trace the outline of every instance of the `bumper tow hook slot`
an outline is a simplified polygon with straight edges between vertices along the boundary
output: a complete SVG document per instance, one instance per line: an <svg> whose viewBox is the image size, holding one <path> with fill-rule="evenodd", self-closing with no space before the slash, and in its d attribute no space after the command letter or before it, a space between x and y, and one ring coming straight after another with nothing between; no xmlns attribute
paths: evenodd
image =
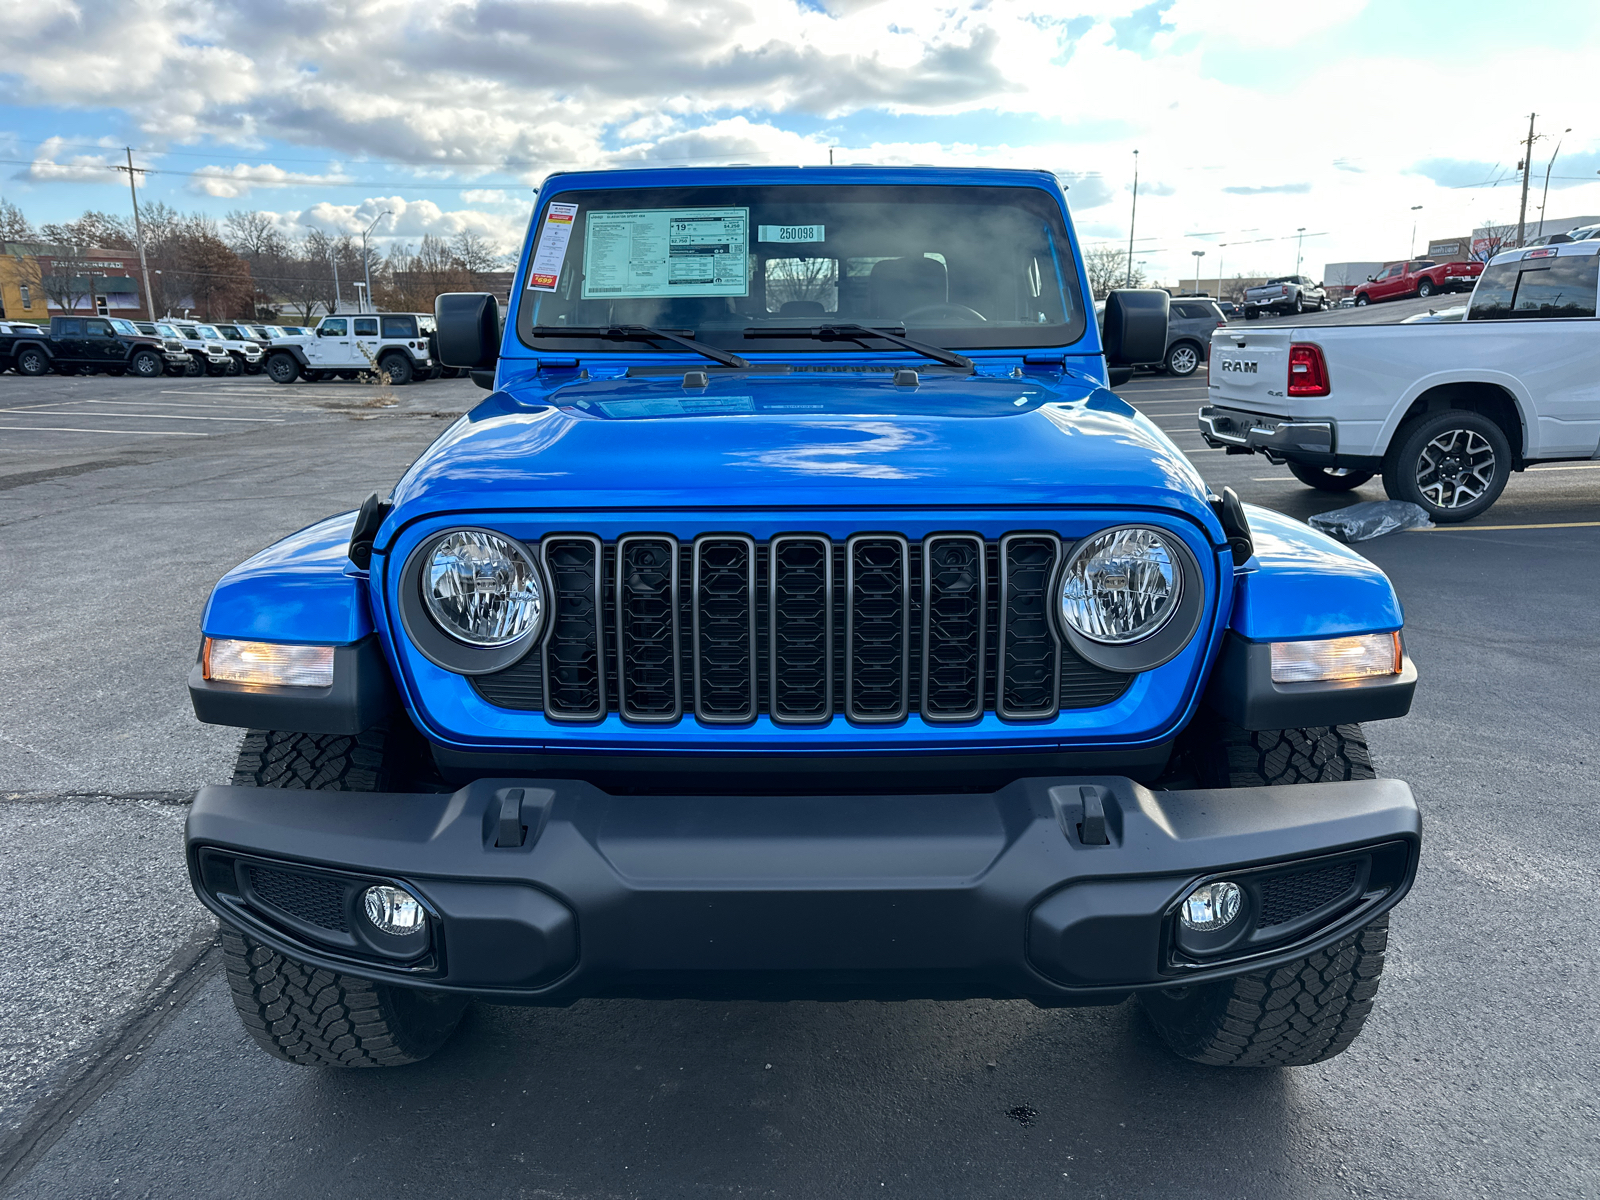
<svg viewBox="0 0 1600 1200"><path fill-rule="evenodd" d="M523 846L526 830L522 822L522 805L525 789L511 788L504 793L501 802L495 846L499 848L514 848Z"/></svg>
<svg viewBox="0 0 1600 1200"><path fill-rule="evenodd" d="M1109 840L1106 828L1105 810L1100 787L1092 785L1084 785L1079 787L1082 804L1082 820L1078 827L1080 840L1083 845L1109 845Z"/></svg>

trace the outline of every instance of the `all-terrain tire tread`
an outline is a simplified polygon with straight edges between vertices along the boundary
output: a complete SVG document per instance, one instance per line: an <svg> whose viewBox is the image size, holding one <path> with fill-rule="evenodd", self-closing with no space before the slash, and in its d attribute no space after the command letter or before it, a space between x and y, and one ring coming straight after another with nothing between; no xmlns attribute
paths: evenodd
<svg viewBox="0 0 1600 1200"><path fill-rule="evenodd" d="M317 735L279 731L249 730L242 743L232 780L233 785L307 790L376 791L384 762L384 729L375 727L357 735Z"/></svg>

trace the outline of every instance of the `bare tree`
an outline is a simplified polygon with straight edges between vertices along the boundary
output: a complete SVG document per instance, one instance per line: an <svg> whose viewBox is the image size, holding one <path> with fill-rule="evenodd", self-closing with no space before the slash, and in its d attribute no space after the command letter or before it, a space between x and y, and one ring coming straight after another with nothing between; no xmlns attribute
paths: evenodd
<svg viewBox="0 0 1600 1200"><path fill-rule="evenodd" d="M134 250L135 246L134 236L129 222L118 216L94 210L88 210L76 221L43 225L40 229L40 239L45 242L89 248Z"/></svg>
<svg viewBox="0 0 1600 1200"><path fill-rule="evenodd" d="M0 243L9 242L36 242L39 236L20 209L10 201L0 199Z"/></svg>
<svg viewBox="0 0 1600 1200"><path fill-rule="evenodd" d="M1490 224L1474 232L1470 252L1471 261L1486 262L1502 250L1514 248L1516 244L1517 228L1516 223Z"/></svg>
<svg viewBox="0 0 1600 1200"><path fill-rule="evenodd" d="M78 245L62 244L49 247L49 254L41 256L47 261L40 263L39 285L54 308L66 312L76 312L82 301L91 295L92 281L87 264L90 260L85 247Z"/></svg>
<svg viewBox="0 0 1600 1200"><path fill-rule="evenodd" d="M1103 243L1084 250L1085 265L1094 298L1103 299L1112 290L1124 287L1143 287L1147 281L1143 265L1135 265L1130 279L1125 251L1112 244Z"/></svg>
<svg viewBox="0 0 1600 1200"><path fill-rule="evenodd" d="M824 311L836 311L838 300L838 260L830 257L816 257L767 259L765 285L767 310L780 312L784 304L792 302L820 303Z"/></svg>
<svg viewBox="0 0 1600 1200"><path fill-rule="evenodd" d="M486 239L464 228L452 238L449 245L451 255L467 273L471 282L475 285L477 276L495 271L501 268L504 258Z"/></svg>

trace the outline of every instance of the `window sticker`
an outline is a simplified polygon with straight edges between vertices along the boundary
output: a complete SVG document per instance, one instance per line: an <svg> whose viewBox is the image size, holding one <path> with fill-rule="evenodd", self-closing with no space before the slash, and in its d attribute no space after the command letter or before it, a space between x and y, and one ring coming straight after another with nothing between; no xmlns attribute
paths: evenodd
<svg viewBox="0 0 1600 1200"><path fill-rule="evenodd" d="M825 241L825 226L821 224L806 224L802 225L759 225L758 240L762 242L801 243L816 243Z"/></svg>
<svg viewBox="0 0 1600 1200"><path fill-rule="evenodd" d="M647 298L748 296L749 208L696 208L674 210L589 211L586 218L582 298Z"/></svg>
<svg viewBox="0 0 1600 1200"><path fill-rule="evenodd" d="M552 202L549 206L543 228L530 266L528 288L532 290L555 291L570 238L578 205Z"/></svg>

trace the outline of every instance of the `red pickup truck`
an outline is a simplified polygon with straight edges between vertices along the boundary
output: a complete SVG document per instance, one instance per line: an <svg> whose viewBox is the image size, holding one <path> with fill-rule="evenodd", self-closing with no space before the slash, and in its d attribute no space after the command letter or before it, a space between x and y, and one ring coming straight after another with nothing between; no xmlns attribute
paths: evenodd
<svg viewBox="0 0 1600 1200"><path fill-rule="evenodd" d="M1357 306L1410 296L1427 297L1439 292L1456 291L1470 291L1485 267L1482 262L1462 262L1436 263L1424 260L1393 264L1358 287L1354 298Z"/></svg>

